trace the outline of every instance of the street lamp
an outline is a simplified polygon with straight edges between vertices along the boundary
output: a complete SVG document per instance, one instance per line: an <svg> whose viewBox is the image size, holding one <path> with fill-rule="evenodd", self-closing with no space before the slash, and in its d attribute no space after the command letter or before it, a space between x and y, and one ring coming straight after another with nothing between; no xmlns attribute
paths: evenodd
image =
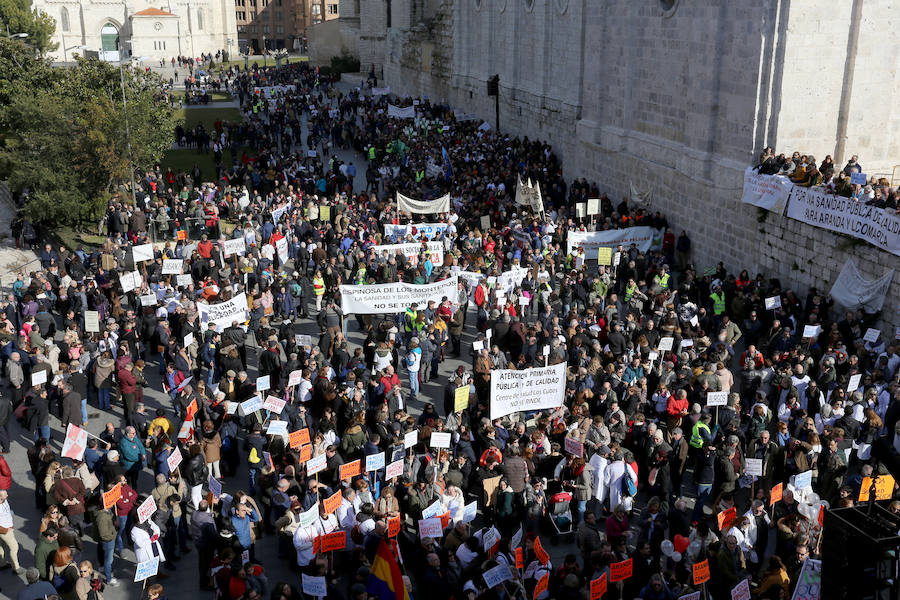
<svg viewBox="0 0 900 600"><path fill-rule="evenodd" d="M267 49L266 36L263 36L263 46L262 51L264 58L264 67L268 66L267 65Z"/></svg>

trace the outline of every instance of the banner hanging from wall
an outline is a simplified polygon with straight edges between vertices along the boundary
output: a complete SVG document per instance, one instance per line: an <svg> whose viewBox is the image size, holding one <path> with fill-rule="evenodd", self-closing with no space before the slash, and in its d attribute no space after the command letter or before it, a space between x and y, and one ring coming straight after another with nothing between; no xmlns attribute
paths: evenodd
<svg viewBox="0 0 900 600"><path fill-rule="evenodd" d="M794 187L789 178L775 175L762 175L755 171L751 166L745 169L743 189L742 202L762 208L778 214L783 215L793 188Z"/></svg>
<svg viewBox="0 0 900 600"><path fill-rule="evenodd" d="M848 309L854 309L861 308L870 313L875 313L881 310L892 282L895 270L891 269L879 278L875 280L868 280L863 278L852 258L848 258L833 285L830 294L836 303Z"/></svg>

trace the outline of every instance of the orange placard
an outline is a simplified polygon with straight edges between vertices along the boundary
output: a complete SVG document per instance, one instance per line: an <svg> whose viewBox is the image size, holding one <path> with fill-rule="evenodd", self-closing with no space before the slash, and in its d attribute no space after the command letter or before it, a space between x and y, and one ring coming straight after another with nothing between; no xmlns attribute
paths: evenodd
<svg viewBox="0 0 900 600"><path fill-rule="evenodd" d="M446 529L448 526L451 519L450 511L446 511L444 514L440 515L442 529Z"/></svg>
<svg viewBox="0 0 900 600"><path fill-rule="evenodd" d="M782 499L783 493L783 483L779 483L771 488L770 497L770 505L774 505L774 504Z"/></svg>
<svg viewBox="0 0 900 600"><path fill-rule="evenodd" d="M346 534L344 530L340 530L335 532L321 536L319 536L319 549L322 553L344 549L346 546Z"/></svg>
<svg viewBox="0 0 900 600"><path fill-rule="evenodd" d="M401 519L399 515L388 519L388 537L396 537L400 530L401 526Z"/></svg>
<svg viewBox="0 0 900 600"><path fill-rule="evenodd" d="M320 537L317 536L314 540L313 549L313 553L314 555L319 554L320 541Z"/></svg>
<svg viewBox="0 0 900 600"><path fill-rule="evenodd" d="M342 500L342 496L341 492L335 492L333 495L323 501L324 511L326 515L331 514L337 510L341 504Z"/></svg>
<svg viewBox="0 0 900 600"><path fill-rule="evenodd" d="M121 483L117 483L112 489L104 493L103 494L104 509L108 509L114 506L121 497L122 494Z"/></svg>
<svg viewBox="0 0 900 600"><path fill-rule="evenodd" d="M311 459L312 448L311 444L306 444L300 448L300 454L298 460L298 464L303 464Z"/></svg>
<svg viewBox="0 0 900 600"><path fill-rule="evenodd" d="M524 569L524 552L523 548L519 547L515 549L515 564L517 569Z"/></svg>
<svg viewBox="0 0 900 600"><path fill-rule="evenodd" d="M607 590L607 575L605 572L602 576L590 582L590 600L599 600Z"/></svg>
<svg viewBox="0 0 900 600"><path fill-rule="evenodd" d="M875 500L889 500L893 495L895 484L894 476L888 475L879 475L875 481L876 496ZM864 477L860 489L858 500L861 502L868 501L870 496L870 492L872 485L872 477Z"/></svg>
<svg viewBox="0 0 900 600"><path fill-rule="evenodd" d="M533 598L535 599L539 597L539 595L547 591L549 584L549 573L545 573L538 581L534 589Z"/></svg>
<svg viewBox="0 0 900 600"><path fill-rule="evenodd" d="M719 531L724 533L731 525L737 517L737 508L734 506L726 510L720 512L717 516L718 525Z"/></svg>
<svg viewBox="0 0 900 600"><path fill-rule="evenodd" d="M541 563L545 565L549 562L550 558L548 553L544 550L541 544L539 537L536 537L534 543L534 551L536 556Z"/></svg>
<svg viewBox="0 0 900 600"><path fill-rule="evenodd" d="M186 409L186 416L185 421L193 422L195 414L197 413L198 408L196 398L195 398L191 400L191 402Z"/></svg>
<svg viewBox="0 0 900 600"><path fill-rule="evenodd" d="M343 480L350 479L362 473L362 469L361 458L340 466L340 479Z"/></svg>
<svg viewBox="0 0 900 600"><path fill-rule="evenodd" d="M820 508L818 514L817 520L820 527L824 527L824 514L825 512L824 505L820 505Z"/></svg>
<svg viewBox="0 0 900 600"><path fill-rule="evenodd" d="M302 445L310 443L310 437L308 428L302 429L289 433L289 443L291 448L300 448Z"/></svg>
<svg viewBox="0 0 900 600"><path fill-rule="evenodd" d="M703 559L705 560L693 564L692 569L694 585L700 585L710 580L710 569L708 559Z"/></svg>
<svg viewBox="0 0 900 600"><path fill-rule="evenodd" d="M630 558L624 561L610 564L610 574L609 581L614 582L623 581L631 577L633 573L633 559Z"/></svg>
<svg viewBox="0 0 900 600"><path fill-rule="evenodd" d="M177 230L176 235L178 241L187 241L187 231L185 230Z"/></svg>

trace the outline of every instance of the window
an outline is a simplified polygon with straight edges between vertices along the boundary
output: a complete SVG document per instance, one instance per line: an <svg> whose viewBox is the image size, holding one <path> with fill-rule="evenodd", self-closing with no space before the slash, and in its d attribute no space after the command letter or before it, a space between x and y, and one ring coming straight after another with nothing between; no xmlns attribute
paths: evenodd
<svg viewBox="0 0 900 600"><path fill-rule="evenodd" d="M263 33L267 33L266 34L270 33L270 27L268 24L264 24L266 25L263 25Z"/></svg>
<svg viewBox="0 0 900 600"><path fill-rule="evenodd" d="M246 19L246 12L244 11L238 11L236 12L237 20L241 21L245 21Z"/></svg>
<svg viewBox="0 0 900 600"><path fill-rule="evenodd" d="M311 7L311 14L314 15L320 15L321 13L321 8L319 4L313 4Z"/></svg>
<svg viewBox="0 0 900 600"><path fill-rule="evenodd" d="M67 8L63 7L61 10L60 21L61 27L63 32L68 32L70 29L69 14Z"/></svg>
<svg viewBox="0 0 900 600"><path fill-rule="evenodd" d="M203 11L198 9L197 16L197 18L198 30L202 31L203 29Z"/></svg>
<svg viewBox="0 0 900 600"><path fill-rule="evenodd" d="M257 0L250 0L250 6L252 7L256 7L257 5Z"/></svg>
<svg viewBox="0 0 900 600"><path fill-rule="evenodd" d="M333 15L337 15L338 13L338 5L336 4L329 4L328 7L328 14Z"/></svg>
<svg viewBox="0 0 900 600"><path fill-rule="evenodd" d="M280 24L278 25L276 25L276 33L284 33L284 26Z"/></svg>

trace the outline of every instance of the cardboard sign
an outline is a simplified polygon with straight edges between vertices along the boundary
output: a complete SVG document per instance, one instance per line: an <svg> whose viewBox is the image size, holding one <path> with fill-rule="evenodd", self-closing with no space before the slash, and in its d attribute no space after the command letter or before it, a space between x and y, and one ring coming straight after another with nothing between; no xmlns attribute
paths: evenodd
<svg viewBox="0 0 900 600"><path fill-rule="evenodd" d="M720 512L717 516L718 527L720 532L725 533L737 517L737 508L734 505L730 508Z"/></svg>
<svg viewBox="0 0 900 600"><path fill-rule="evenodd" d="M325 576L312 576L304 573L302 576L302 590L305 595L322 598L327 596L327 586Z"/></svg>
<svg viewBox="0 0 900 600"><path fill-rule="evenodd" d="M583 443L572 437L568 436L564 438L565 452L573 455L579 457L583 457Z"/></svg>
<svg viewBox="0 0 900 600"><path fill-rule="evenodd" d="M749 585L749 579L744 578L731 590L731 600L751 600L751 593Z"/></svg>
<svg viewBox="0 0 900 600"><path fill-rule="evenodd" d="M378 470L385 467L385 454L383 451L376 454L368 455L366 457L365 471L370 472Z"/></svg>
<svg viewBox="0 0 900 600"><path fill-rule="evenodd" d="M298 430L289 433L289 443L291 448L299 448L304 445L310 443L310 437L308 428Z"/></svg>
<svg viewBox="0 0 900 600"><path fill-rule="evenodd" d="M392 462L387 465L385 472L385 478L389 480L395 477L400 477L403 473L403 459Z"/></svg>
<svg viewBox="0 0 900 600"><path fill-rule="evenodd" d="M430 446L433 448L449 448L451 443L452 434L448 432L432 432L430 440Z"/></svg>
<svg viewBox="0 0 900 600"><path fill-rule="evenodd" d="M783 483L779 483L771 488L770 497L770 505L774 505L774 504L782 499L783 493Z"/></svg>
<svg viewBox="0 0 900 600"><path fill-rule="evenodd" d="M536 584L534 589L533 598L538 598L542 594L548 590L549 582L549 571L540 578Z"/></svg>
<svg viewBox="0 0 900 600"><path fill-rule="evenodd" d="M692 568L693 580L694 585L700 585L710 580L710 568L708 559L704 559L704 560L693 564Z"/></svg>
<svg viewBox="0 0 900 600"><path fill-rule="evenodd" d="M862 375L858 373L853 375L852 375L848 383L846 392L849 394L857 390L861 381Z"/></svg>
<svg viewBox="0 0 900 600"><path fill-rule="evenodd" d="M539 537L536 537L534 543L534 551L536 556L540 562L544 565L548 564L550 559L549 555L543 548Z"/></svg>
<svg viewBox="0 0 900 600"><path fill-rule="evenodd" d="M152 559L137 564L135 575L134 582L140 582L157 575L160 561L160 557L153 557Z"/></svg>
<svg viewBox="0 0 900 600"><path fill-rule="evenodd" d="M671 351L673 347L674 341L674 337L665 337L660 339L658 349L660 352Z"/></svg>
<svg viewBox="0 0 900 600"><path fill-rule="evenodd" d="M418 430L413 430L408 432L404 436L404 445L406 449L414 447L418 442Z"/></svg>
<svg viewBox="0 0 900 600"><path fill-rule="evenodd" d="M209 489L213 496L217 498L221 497L222 491L222 484L210 474L208 480L208 485Z"/></svg>
<svg viewBox="0 0 900 600"><path fill-rule="evenodd" d="M599 600L607 590L607 574L605 573L600 577L590 582L590 600Z"/></svg>
<svg viewBox="0 0 900 600"><path fill-rule="evenodd" d="M820 331L820 326L816 325L805 325L802 336L804 338L813 338L818 336Z"/></svg>
<svg viewBox="0 0 900 600"><path fill-rule="evenodd" d="M633 573L633 559L630 558L624 561L610 564L610 574L609 581L614 582L623 581L631 577Z"/></svg>
<svg viewBox="0 0 900 600"><path fill-rule="evenodd" d="M765 298L765 310L775 310L782 307L781 296L772 296L774 297Z"/></svg>
<svg viewBox="0 0 900 600"><path fill-rule="evenodd" d="M895 481L892 475L879 475L875 481L875 500L888 500L892 497L895 485ZM861 502L869 501L870 493L873 477L864 477L860 489L858 500Z"/></svg>
<svg viewBox="0 0 900 600"><path fill-rule="evenodd" d="M263 408L277 414L281 414L286 404L285 400L279 398L274 396L268 395L263 403Z"/></svg>
<svg viewBox="0 0 900 600"><path fill-rule="evenodd" d="M325 499L323 502L324 513L327 515L334 513L339 507L342 501L342 495L340 491L338 491L331 496Z"/></svg>
<svg viewBox="0 0 900 600"><path fill-rule="evenodd" d="M85 332L100 332L99 319L99 311L85 311Z"/></svg>
<svg viewBox="0 0 900 600"><path fill-rule="evenodd" d="M323 454L309 459L306 464L307 474L309 476L313 475L325 469L327 460L327 455L323 453Z"/></svg>
<svg viewBox="0 0 900 600"><path fill-rule="evenodd" d="M465 385L456 388L454 395L454 412L460 412L467 409L469 405L470 386Z"/></svg>
<svg viewBox="0 0 900 600"><path fill-rule="evenodd" d="M707 392L707 406L711 407L722 406L726 406L727 402L728 392Z"/></svg>
<svg viewBox="0 0 900 600"><path fill-rule="evenodd" d="M763 474L763 459L745 459L745 474L752 476L761 477Z"/></svg>
<svg viewBox="0 0 900 600"><path fill-rule="evenodd" d="M157 508L156 502L152 496L148 496L142 504L137 508L137 515L140 523L144 523L148 519L156 512Z"/></svg>
<svg viewBox="0 0 900 600"><path fill-rule="evenodd" d="M398 514L397 516L388 518L387 524L388 526L388 536L392 538L396 536L399 532L401 527L401 518Z"/></svg>
<svg viewBox="0 0 900 600"><path fill-rule="evenodd" d="M48 371L44 369L36 371L33 371L31 375L31 383L32 387L38 386L47 382L47 375Z"/></svg>
<svg viewBox="0 0 900 600"><path fill-rule="evenodd" d="M483 576L486 584L489 589L493 588L512 578L507 564L499 564L499 565L485 571L484 571Z"/></svg>
<svg viewBox="0 0 900 600"><path fill-rule="evenodd" d="M350 479L362 473L362 464L360 458L349 463L346 463L340 466L339 475L340 480L345 480Z"/></svg>
<svg viewBox="0 0 900 600"><path fill-rule="evenodd" d="M440 518L428 518L419 520L419 531L420 539L429 538L441 538L443 534L443 530Z"/></svg>
<svg viewBox="0 0 900 600"><path fill-rule="evenodd" d="M321 553L341 550L346 548L346 532L342 530L338 530L338 531L321 536L320 535L319 549Z"/></svg>
<svg viewBox="0 0 900 600"><path fill-rule="evenodd" d="M121 487L121 483L117 483L113 488L108 491L103 493L103 497L104 509L109 509L116 505L117 501L121 498L122 491Z"/></svg>

